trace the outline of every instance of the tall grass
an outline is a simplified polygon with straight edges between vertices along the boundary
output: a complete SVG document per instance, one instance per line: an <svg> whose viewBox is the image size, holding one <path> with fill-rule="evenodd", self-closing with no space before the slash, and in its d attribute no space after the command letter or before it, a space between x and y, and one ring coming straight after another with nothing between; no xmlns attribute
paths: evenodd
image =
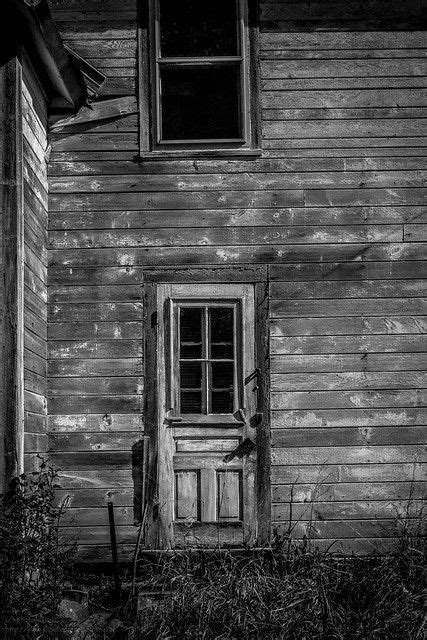
<svg viewBox="0 0 427 640"><path fill-rule="evenodd" d="M197 638L214 639L233 638L295 639L366 640L383 639L414 640L423 637L423 565L422 538L407 527L401 527L395 546L388 554L368 557L338 557L277 536L273 549L259 553L248 550L235 555L230 552L209 554L202 550L160 557L157 562L145 566L142 571L153 588L165 590L166 595L158 607L142 609L134 628L134 638Z"/></svg>

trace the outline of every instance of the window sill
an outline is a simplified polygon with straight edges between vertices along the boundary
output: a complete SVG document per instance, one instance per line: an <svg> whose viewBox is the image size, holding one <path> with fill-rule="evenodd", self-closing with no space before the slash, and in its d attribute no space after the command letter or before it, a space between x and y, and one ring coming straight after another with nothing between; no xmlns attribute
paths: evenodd
<svg viewBox="0 0 427 640"><path fill-rule="evenodd" d="M262 154L261 148L241 148L237 149L193 149L166 150L144 151L135 157L135 161L141 162L152 161L158 161L196 159L218 159L239 158L254 159L259 158Z"/></svg>
<svg viewBox="0 0 427 640"><path fill-rule="evenodd" d="M166 416L172 426L176 426L178 427L183 426L195 425L197 426L204 425L225 426L223 427L237 426L245 424L243 420L236 417L232 414L210 414L206 415L202 414L180 414L182 415Z"/></svg>

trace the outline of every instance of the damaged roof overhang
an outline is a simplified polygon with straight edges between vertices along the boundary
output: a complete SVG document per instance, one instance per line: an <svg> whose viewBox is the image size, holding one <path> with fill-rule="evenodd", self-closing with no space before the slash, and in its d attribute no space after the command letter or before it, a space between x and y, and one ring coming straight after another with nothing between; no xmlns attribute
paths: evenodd
<svg viewBox="0 0 427 640"><path fill-rule="evenodd" d="M47 0L6 0L6 21L3 13L2 28L2 58L13 53L15 56L19 42L23 44L29 55L32 63L38 73L49 98L49 107L51 112L77 112L81 106L87 102L87 88L83 76L75 59L63 44L62 40L51 14Z"/></svg>

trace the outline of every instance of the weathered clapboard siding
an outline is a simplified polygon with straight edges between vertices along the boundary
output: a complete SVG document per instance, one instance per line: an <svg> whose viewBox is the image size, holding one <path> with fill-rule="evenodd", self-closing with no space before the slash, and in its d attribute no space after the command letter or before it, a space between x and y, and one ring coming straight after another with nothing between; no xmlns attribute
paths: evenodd
<svg viewBox="0 0 427 640"><path fill-rule="evenodd" d="M108 76L97 102L127 96L122 116L56 127L51 136L48 260L49 266L49 422L52 461L63 469L63 491L72 495L68 526L79 533L83 557L101 560L108 551L105 500L110 497L117 503L118 535L124 555L133 549L131 446L142 435L142 286L145 267L187 267L190 282L192 266L206 266L209 278L217 267L266 264L270 281L271 357L272 494L274 526L286 528L291 490L295 502L302 503L320 491L316 537L328 543L341 536L343 548L370 550L394 526L389 501L402 505L415 481L415 498L422 498L421 445L425 413L420 406L420 390L425 387L423 264L422 225L425 221L425 119L425 35L416 31L418 11L399 2L375 2L368 17L361 3L261 3L261 61L262 157L256 160L175 160L138 163L138 122L128 100L135 96L136 52L135 0L125 0L118 15L111 0L63 0L54 13L67 44ZM295 534L304 535L308 526L303 516ZM42 267L32 287L38 290Z"/></svg>
<svg viewBox="0 0 427 640"><path fill-rule="evenodd" d="M47 166L45 155L47 147L47 114L46 97L28 60L24 58L22 87L24 183L24 234L25 252L24 275L24 379L25 397L24 401L25 417L25 452L28 458L47 450L47 382L46 369L47 347L47 318L46 314L47 294L47 258L46 249L47 241L48 195Z"/></svg>

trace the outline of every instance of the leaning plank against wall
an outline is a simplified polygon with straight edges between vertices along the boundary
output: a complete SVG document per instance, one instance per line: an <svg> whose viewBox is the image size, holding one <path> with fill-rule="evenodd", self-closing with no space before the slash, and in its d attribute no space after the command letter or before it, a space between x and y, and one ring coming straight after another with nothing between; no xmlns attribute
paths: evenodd
<svg viewBox="0 0 427 640"><path fill-rule="evenodd" d="M23 62L22 89L24 211L24 368L25 450L28 469L36 463L35 454L46 452L47 444L46 422L47 418L46 393L47 389L46 374L47 309L47 264L46 260L48 191L46 153L47 149L47 117L46 98L28 58L24 55Z"/></svg>
<svg viewBox="0 0 427 640"><path fill-rule="evenodd" d="M425 150L422 136L424 34L389 30L378 22L374 33L358 18L327 25L323 13L322 32L314 32L295 15L292 22L283 18L283 2L262 5L261 52L262 159L251 161L174 161L134 163L138 148L137 111L69 126L51 135L49 243L49 417L52 460L63 469L63 491L73 499L67 518L80 536L81 552L87 558L109 558L106 500L113 498L117 506L118 537L123 553L133 550L131 448L141 434L142 311L141 285L146 267L220 268L232 265L265 264L269 270L271 336L272 506L274 525L279 532L287 529L292 495L297 535L311 534L324 545L341 538L339 549L372 550L380 539L389 540L394 520L393 502L402 511L413 480L416 498L421 497L420 466L423 415L422 332L425 320L421 297ZM55 14L67 43L110 76L98 101L134 97L136 49L134 2L127 0L116 15L113 3L93 0L88 8L70 0ZM305 502L315 497L316 504L312 512ZM319 3L312 2L311 11L324 11ZM329 17L340 3L328 3Z"/></svg>

